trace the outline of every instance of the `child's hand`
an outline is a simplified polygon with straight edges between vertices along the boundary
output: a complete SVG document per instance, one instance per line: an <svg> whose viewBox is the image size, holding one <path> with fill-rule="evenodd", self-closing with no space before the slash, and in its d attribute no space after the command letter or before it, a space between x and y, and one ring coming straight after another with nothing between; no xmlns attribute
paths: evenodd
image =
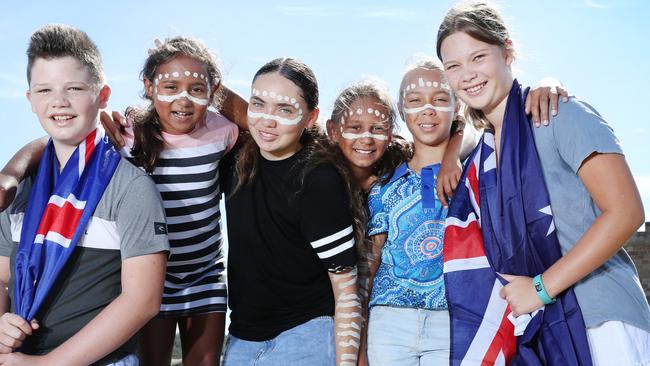
<svg viewBox="0 0 650 366"><path fill-rule="evenodd" d="M548 125L549 121L549 117L548 113L549 101L551 106L551 114L556 117L558 109L558 100L561 94L563 103L568 101L568 92L561 86L557 80L553 79L558 84L539 86L531 89L527 96L525 103L525 110L527 114L532 114L532 119L536 127L540 127L540 114L543 125Z"/></svg>
<svg viewBox="0 0 650 366"><path fill-rule="evenodd" d="M7 208L14 200L18 184L19 184L15 177L1 173L0 174L0 212Z"/></svg>
<svg viewBox="0 0 650 366"><path fill-rule="evenodd" d="M101 111L100 116L100 120L106 132L115 146L120 150L125 144L123 136L124 129L130 126L128 122L118 111L113 111L110 116L106 111Z"/></svg>
<svg viewBox="0 0 650 366"><path fill-rule="evenodd" d="M15 314L7 312L0 317L0 354L11 353L17 348L21 346L26 337L31 335L33 331L39 328L39 324L35 319L30 322ZM0 365L4 365L1 361Z"/></svg>
<svg viewBox="0 0 650 366"><path fill-rule="evenodd" d="M519 316L523 314L528 314L540 308L544 305L538 296L533 285L533 281L531 277L501 274L502 277L509 282L509 283L502 288L500 292L500 296L507 301L514 316Z"/></svg>
<svg viewBox="0 0 650 366"><path fill-rule="evenodd" d="M456 188L462 174L462 165L458 157L453 157L447 158L446 154L442 162L438 175L436 183L436 193L438 198L444 207L448 206L447 198L452 196Z"/></svg>

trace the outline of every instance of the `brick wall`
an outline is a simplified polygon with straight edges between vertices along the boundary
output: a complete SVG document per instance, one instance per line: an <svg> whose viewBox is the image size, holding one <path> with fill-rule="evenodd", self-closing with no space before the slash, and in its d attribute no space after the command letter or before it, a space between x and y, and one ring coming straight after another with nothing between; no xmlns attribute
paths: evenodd
<svg viewBox="0 0 650 366"><path fill-rule="evenodd" d="M625 248L632 258L638 271L642 286L647 298L650 300L650 222L645 222L645 232L638 232L625 244Z"/></svg>

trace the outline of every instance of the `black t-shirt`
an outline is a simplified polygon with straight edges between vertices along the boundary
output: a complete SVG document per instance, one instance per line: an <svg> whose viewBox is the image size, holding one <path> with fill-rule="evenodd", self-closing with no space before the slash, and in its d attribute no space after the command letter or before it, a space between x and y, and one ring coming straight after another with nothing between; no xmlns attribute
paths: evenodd
<svg viewBox="0 0 650 366"><path fill-rule="evenodd" d="M269 161L259 155L259 169L253 182L242 188L226 201L229 242L228 268L229 304L232 311L231 316L230 333L239 338L253 341L269 340L286 330L306 322L315 317L334 314L334 299L328 271L335 272L340 269L355 266L356 258L351 215L345 186L334 166L321 163L305 176L304 185L300 182L301 172L305 168L304 149L291 157L280 161Z"/></svg>

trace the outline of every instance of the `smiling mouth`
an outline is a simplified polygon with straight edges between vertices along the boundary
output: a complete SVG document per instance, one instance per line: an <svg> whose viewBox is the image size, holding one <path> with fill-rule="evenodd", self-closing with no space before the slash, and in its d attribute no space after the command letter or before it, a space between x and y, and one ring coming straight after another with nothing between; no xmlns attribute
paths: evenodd
<svg viewBox="0 0 650 366"><path fill-rule="evenodd" d="M172 114L176 117L180 119L185 119L190 117L194 114L192 112L188 112L172 111Z"/></svg>
<svg viewBox="0 0 650 366"><path fill-rule="evenodd" d="M50 117L53 120L58 122L71 120L72 119L76 117L75 115L54 115Z"/></svg>
<svg viewBox="0 0 650 366"><path fill-rule="evenodd" d="M471 95L475 95L479 93L487 83L486 81L475 86L468 88L465 89L466 92Z"/></svg>
<svg viewBox="0 0 650 366"><path fill-rule="evenodd" d="M257 130L258 134L264 141L271 141L276 139L278 135L271 133L259 130L258 131Z"/></svg>
<svg viewBox="0 0 650 366"><path fill-rule="evenodd" d="M376 150L357 149L356 149L353 149L354 152L364 155L370 155L376 151Z"/></svg>

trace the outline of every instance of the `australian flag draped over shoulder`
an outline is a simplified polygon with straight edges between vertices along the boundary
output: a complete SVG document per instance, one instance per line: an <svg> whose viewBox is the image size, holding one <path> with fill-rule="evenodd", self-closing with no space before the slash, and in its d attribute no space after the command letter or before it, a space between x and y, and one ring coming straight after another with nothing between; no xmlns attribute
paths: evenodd
<svg viewBox="0 0 650 366"><path fill-rule="evenodd" d="M104 137L103 130L97 129L88 135L73 153L61 173L52 141L49 142L41 159L24 218L20 240L15 260L14 283L14 294L15 312L28 321L33 319L64 266L84 233L92 215L115 171L120 160L120 155Z"/></svg>
<svg viewBox="0 0 650 366"><path fill-rule="evenodd" d="M451 348L450 365L592 365L583 318L573 290L569 289L558 296L556 303L545 306L530 314L514 319L506 301L498 295L505 282L497 273L521 275L532 277L543 272L562 256L555 232L548 194L529 122L524 110L524 103L527 90L523 92L516 79L509 94L502 131L502 139L499 170L496 166L495 141L493 133L487 131L469 158L459 185L449 208L443 249L445 281L451 321Z"/></svg>

